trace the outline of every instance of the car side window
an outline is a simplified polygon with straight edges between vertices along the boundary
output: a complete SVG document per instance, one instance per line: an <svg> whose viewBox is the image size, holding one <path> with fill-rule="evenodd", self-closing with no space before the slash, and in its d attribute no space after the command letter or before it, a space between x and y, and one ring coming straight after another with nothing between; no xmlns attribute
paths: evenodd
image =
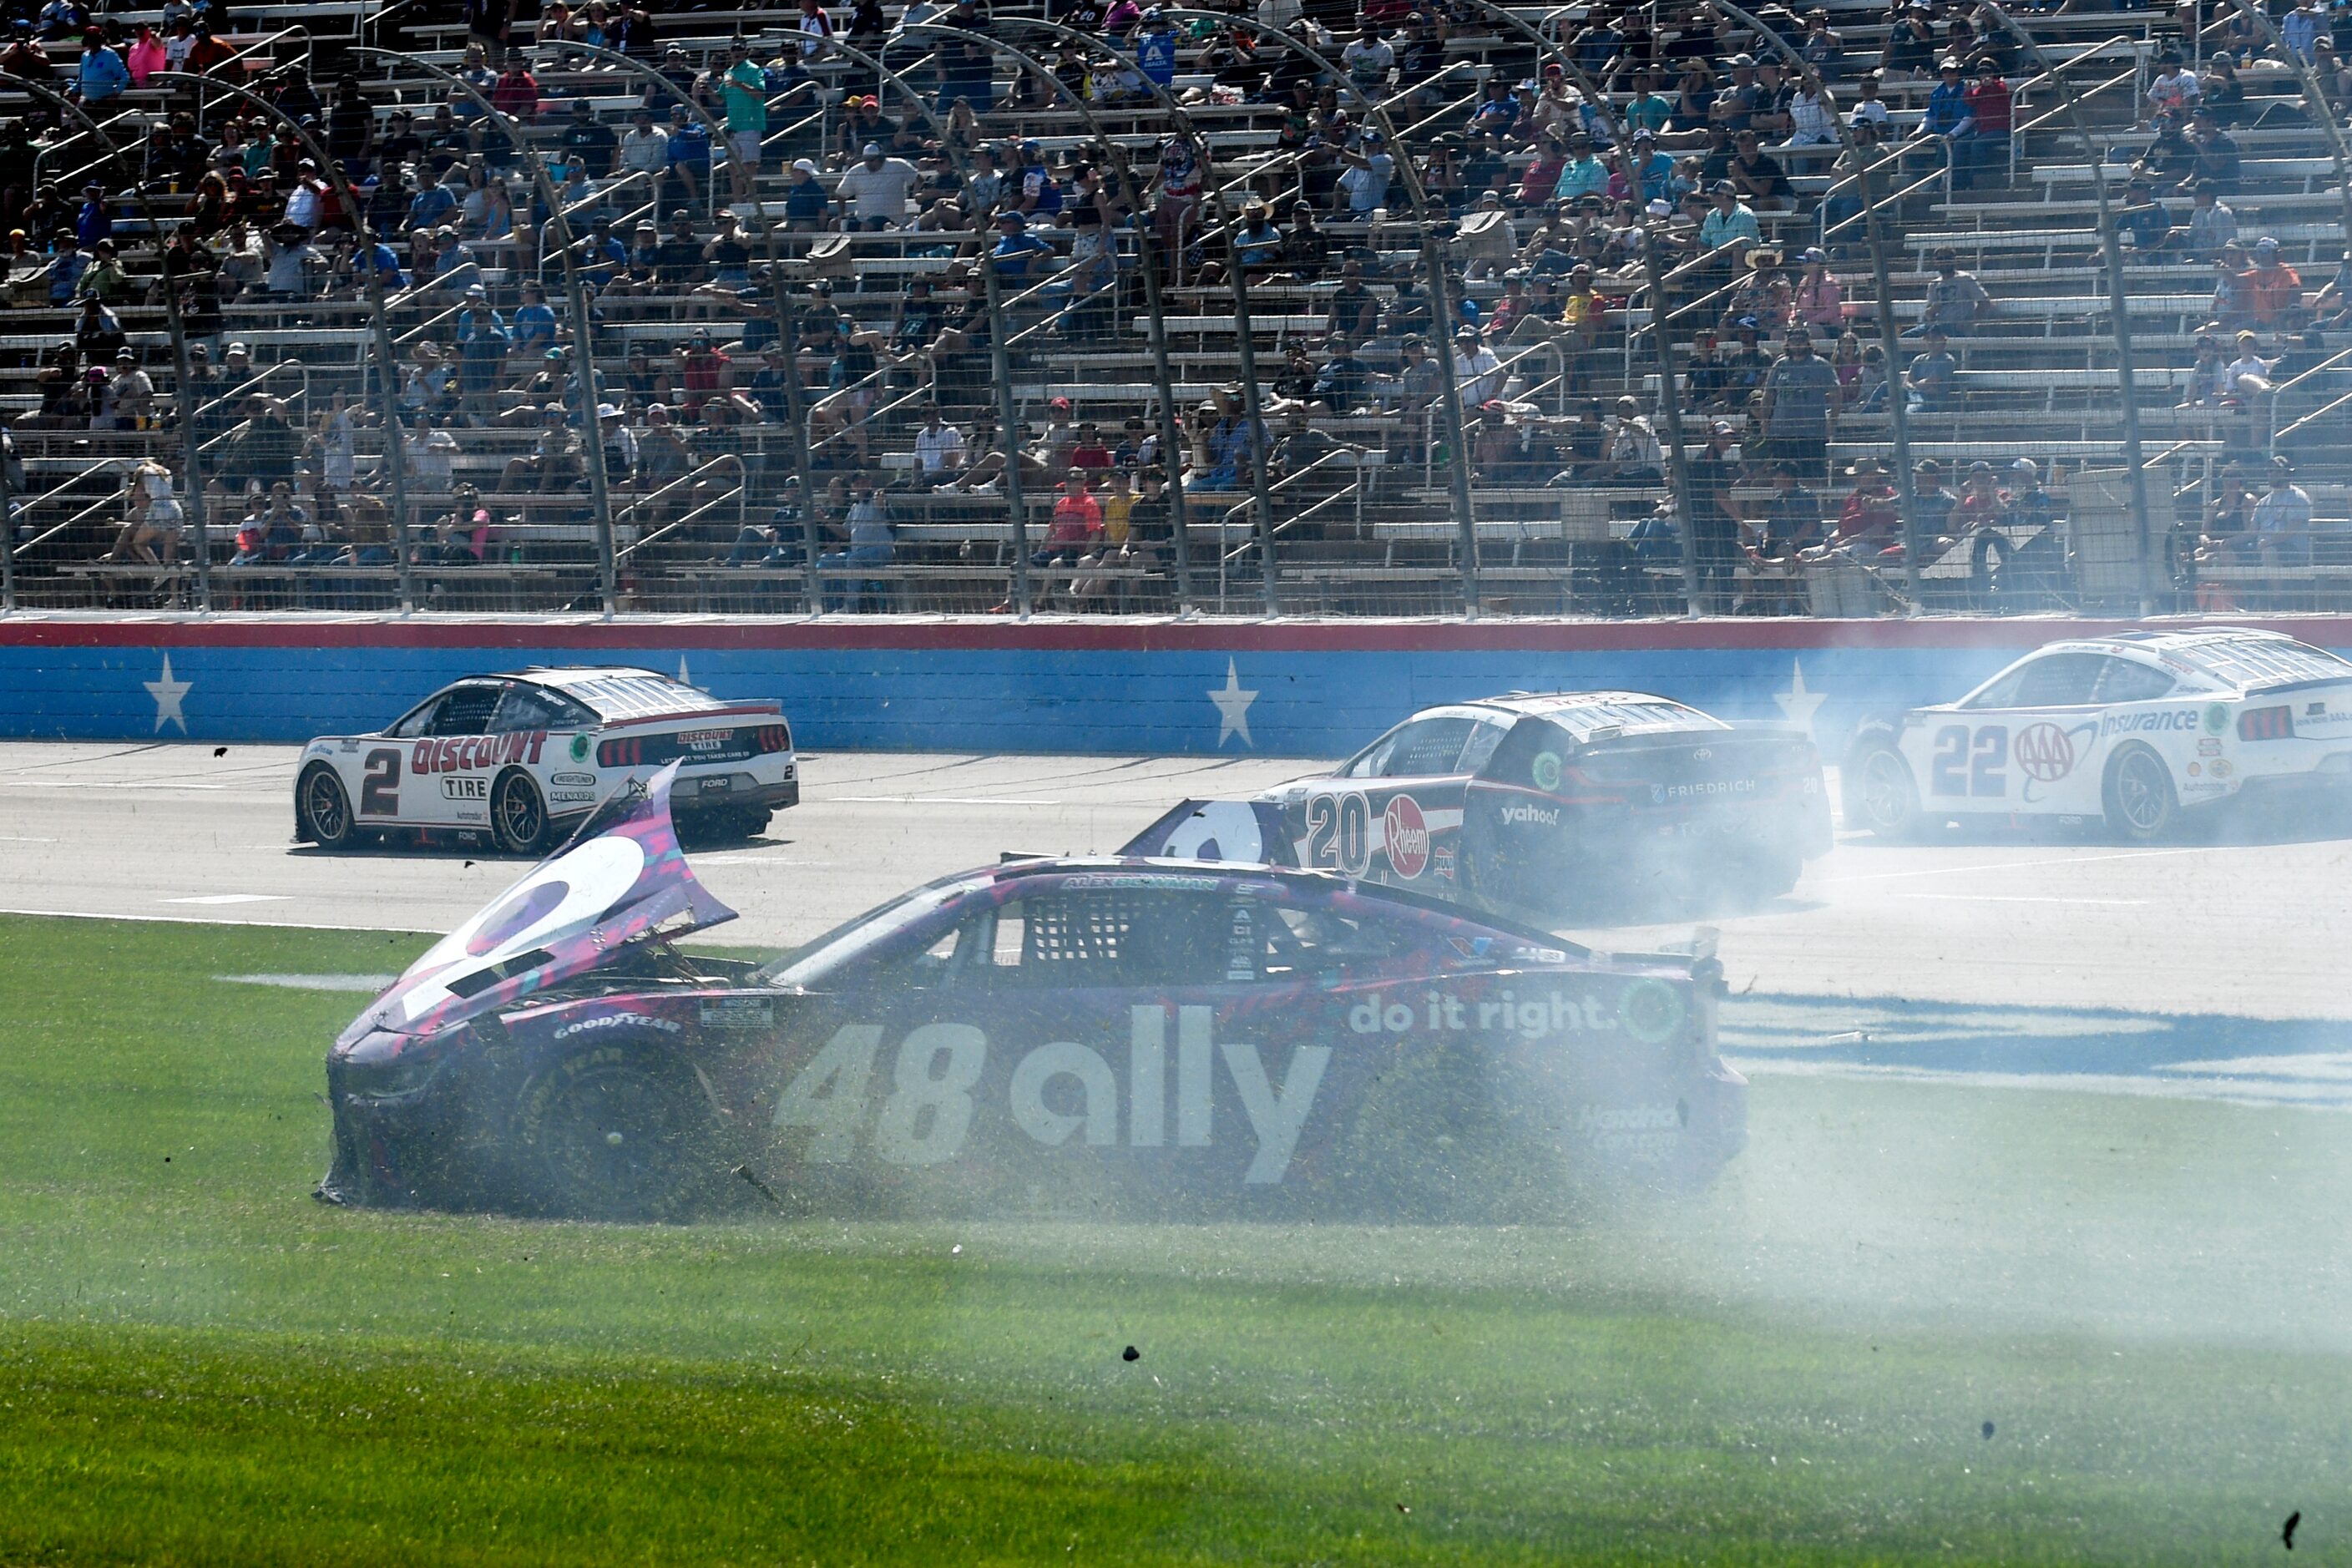
<svg viewBox="0 0 2352 1568"><path fill-rule="evenodd" d="M1267 910L1264 924L1265 950L1260 967L1265 979L1284 979L1345 964L1384 960L1421 946L1417 931L1399 921L1363 913L1344 914L1320 906L1285 905Z"/></svg>
<svg viewBox="0 0 2352 1568"><path fill-rule="evenodd" d="M434 719L446 699L435 698L422 704L404 716L386 731L388 736L398 739L416 739L437 733L433 728Z"/></svg>
<svg viewBox="0 0 2352 1568"><path fill-rule="evenodd" d="M2027 708L2084 705L2094 701L2094 692L2106 659L2102 654L2058 653L2035 660L2021 670L2016 694L2010 706Z"/></svg>
<svg viewBox="0 0 2352 1568"><path fill-rule="evenodd" d="M1484 768L1512 727L1508 723L1489 720L1479 720L1476 723L1456 763L1454 771L1475 773Z"/></svg>
<svg viewBox="0 0 2352 1568"><path fill-rule="evenodd" d="M519 683L509 687L499 703L489 724L493 733L592 727L595 717L582 707L543 689Z"/></svg>
<svg viewBox="0 0 2352 1568"><path fill-rule="evenodd" d="M1349 770L1349 776L1358 778L1423 777L1453 773L1477 721L1468 717L1440 717L1412 721L1398 727L1365 754Z"/></svg>
<svg viewBox="0 0 2352 1568"><path fill-rule="evenodd" d="M2095 696L2099 702L2120 703L2153 700L2170 695L2177 681L2166 671L2121 658L2107 657Z"/></svg>
<svg viewBox="0 0 2352 1568"><path fill-rule="evenodd" d="M502 684L476 683L458 686L444 696L434 715L428 733L435 736L469 736L488 733L490 719L505 692Z"/></svg>
<svg viewBox="0 0 2352 1568"><path fill-rule="evenodd" d="M1215 984L1226 977L1225 899L1211 890L1150 889L1045 889L982 913L961 928L949 963L956 972L986 984L1016 988Z"/></svg>

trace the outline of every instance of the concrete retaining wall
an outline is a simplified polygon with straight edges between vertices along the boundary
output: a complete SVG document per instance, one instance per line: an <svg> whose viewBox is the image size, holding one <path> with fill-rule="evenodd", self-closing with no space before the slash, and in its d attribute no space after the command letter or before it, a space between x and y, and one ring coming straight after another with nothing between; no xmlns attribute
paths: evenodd
<svg viewBox="0 0 2352 1568"><path fill-rule="evenodd" d="M1343 755L1415 707L1508 690L1621 688L1663 693L1732 719L1793 720L1812 725L1832 760L1863 715L1954 698L2021 653L2054 639L2130 628L2124 623L2037 620L1556 622L1009 622L1005 620L416 619L336 616L74 616L35 614L0 620L0 734L15 738L283 742L374 730L450 679L541 663L628 663L680 674L724 697L781 697L803 748L1135 753ZM2341 651L2352 651L2352 616L2263 622Z"/></svg>

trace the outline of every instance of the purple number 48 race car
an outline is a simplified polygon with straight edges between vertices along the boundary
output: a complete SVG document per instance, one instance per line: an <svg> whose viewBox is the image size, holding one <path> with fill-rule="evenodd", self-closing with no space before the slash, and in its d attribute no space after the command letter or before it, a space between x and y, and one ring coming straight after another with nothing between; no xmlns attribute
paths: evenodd
<svg viewBox="0 0 2352 1568"><path fill-rule="evenodd" d="M1055 1211L1108 1215L1543 1216L1627 1187L1687 1188L1709 1180L1744 1142L1744 1081L1715 1052L1719 967L1709 955L1597 953L1431 899L1323 873L1133 859L1018 859L925 885L767 964L687 953L677 940L733 917L689 872L671 826L667 770L602 807L571 845L434 947L344 1031L328 1058L335 1152L320 1195L334 1201L614 1218L669 1218L750 1202L833 1213Z"/></svg>

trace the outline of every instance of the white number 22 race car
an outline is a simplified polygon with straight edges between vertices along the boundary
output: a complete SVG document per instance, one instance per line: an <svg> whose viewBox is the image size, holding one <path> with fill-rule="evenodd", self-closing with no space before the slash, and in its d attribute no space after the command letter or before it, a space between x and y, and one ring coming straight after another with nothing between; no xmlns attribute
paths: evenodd
<svg viewBox="0 0 2352 1568"><path fill-rule="evenodd" d="M790 730L777 701L729 702L652 671L630 668L536 668L460 680L440 690L377 734L315 739L304 751L294 787L297 837L335 848L360 836L423 829L486 836L501 852L543 855L598 804L630 779L648 777L672 760L682 764L672 795L679 832L700 841L757 834L776 810L798 804L799 786Z"/></svg>
<svg viewBox="0 0 2352 1568"><path fill-rule="evenodd" d="M1961 817L2099 819L2119 838L2149 841L2179 828L2184 810L2294 787L2352 802L2352 662L2276 632L2227 629L2168 631L2054 642L2021 659L1960 700L1863 725L1848 757L1842 782L1846 822L1885 837L1899 837Z"/></svg>

